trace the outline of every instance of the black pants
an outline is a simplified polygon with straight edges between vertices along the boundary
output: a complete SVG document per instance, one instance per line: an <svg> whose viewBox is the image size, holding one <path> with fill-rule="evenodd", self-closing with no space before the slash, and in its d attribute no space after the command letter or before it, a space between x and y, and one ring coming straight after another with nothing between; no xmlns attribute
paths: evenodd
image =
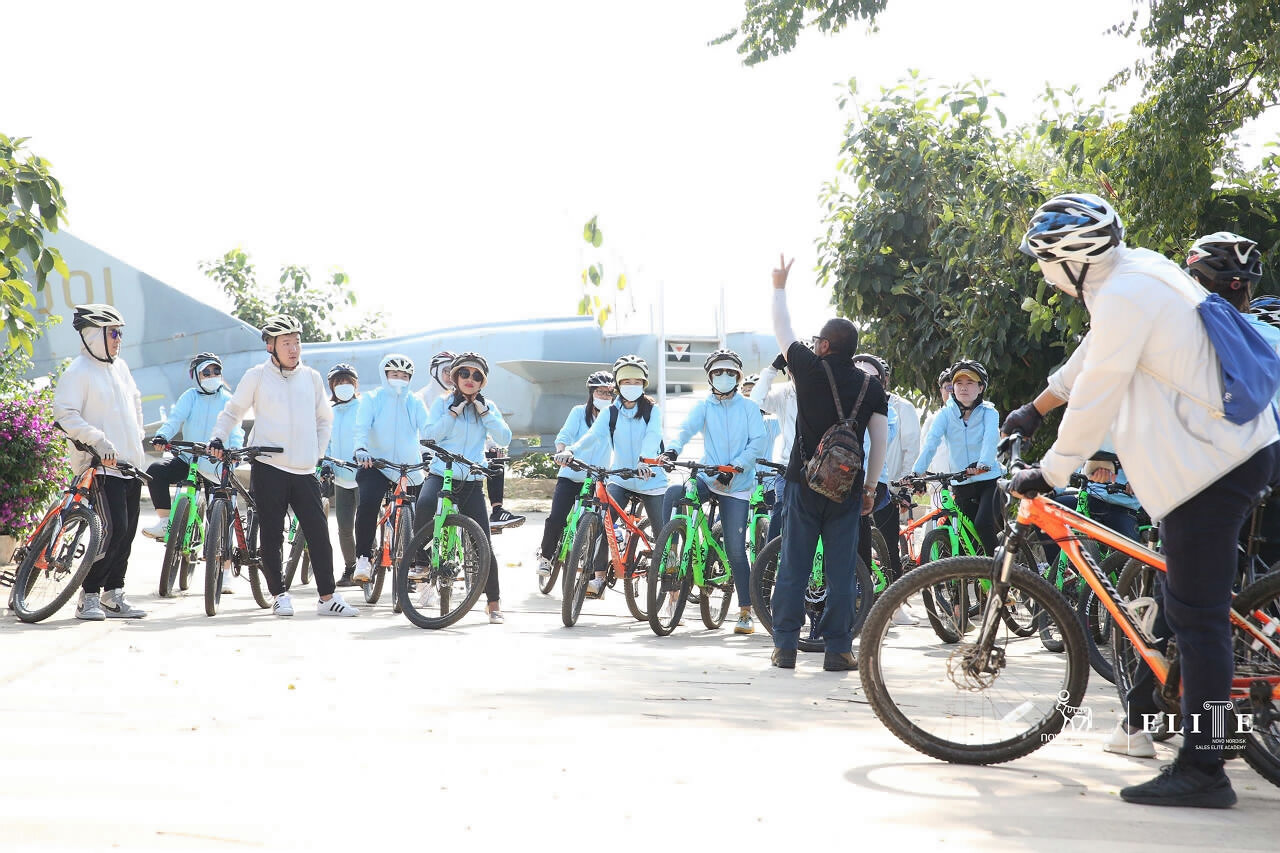
<svg viewBox="0 0 1280 853"><path fill-rule="evenodd" d="M995 524L995 512L996 480L992 479L970 484L962 484L954 486L952 491L956 506L972 521L987 554L993 554L998 539Z"/></svg>
<svg viewBox="0 0 1280 853"><path fill-rule="evenodd" d="M98 593L103 589L112 590L123 588L133 541L137 531L141 490L141 480L134 478L125 479L120 477L104 475L97 477L109 522L109 530L104 532L106 539L103 557L93 564L82 585L83 592Z"/></svg>
<svg viewBox="0 0 1280 853"><path fill-rule="evenodd" d="M883 535L887 549L885 556L887 563L886 570L888 575L887 580L892 583L901 576L901 564L899 550L900 520L899 506L897 501L891 499L885 506L873 513L874 523ZM880 489L887 491L887 484L879 483L877 494L877 506L882 498Z"/></svg>
<svg viewBox="0 0 1280 853"><path fill-rule="evenodd" d="M1169 513L1161 523L1161 535L1168 568L1158 593L1160 611L1177 642L1182 682L1181 710L1184 718L1184 737L1178 760L1216 773L1222 766L1221 743L1212 741L1214 709L1229 700L1233 668L1233 647L1229 617L1233 584L1236 573L1237 537L1261 491L1269 485L1280 485L1280 444L1273 443ZM1154 676L1144 665L1127 698L1127 715L1131 725L1143 726L1143 714L1157 712L1152 696ZM1187 725L1198 714L1199 726Z"/></svg>
<svg viewBox="0 0 1280 853"><path fill-rule="evenodd" d="M333 554L328 525L323 509L320 483L314 474L293 474L255 460L251 467L251 488L259 518L260 555L267 584L272 596L284 592L282 569L282 548L286 513L291 507L306 540L317 591L321 597L334 593Z"/></svg>
<svg viewBox="0 0 1280 853"><path fill-rule="evenodd" d="M487 478L487 492L490 504L502 504L504 499L505 479L505 467L501 467L497 469L497 473L491 477Z"/></svg>
<svg viewBox="0 0 1280 853"><path fill-rule="evenodd" d="M158 510L169 510L172 506L171 486L185 481L189 475L190 467L189 463L177 457L160 462L154 463L147 468L147 474L151 479L148 485L148 489L152 504Z"/></svg>
<svg viewBox="0 0 1280 853"><path fill-rule="evenodd" d="M581 490L582 484L563 477L558 477L554 491L549 514L544 524L544 529L540 547L541 557L551 560L557 556L554 551L577 496Z"/></svg>
<svg viewBox="0 0 1280 853"><path fill-rule="evenodd" d="M388 490L394 485L384 473L375 468L360 468L356 474L359 495L355 515L355 557L372 558L379 510Z"/></svg>
<svg viewBox="0 0 1280 853"><path fill-rule="evenodd" d="M453 483L453 500L457 511L477 522L490 546L490 569L485 589L486 600L491 603L499 600L500 596L497 564L490 537L489 522L484 493L478 480L467 481L455 479ZM415 527L418 531L424 528L433 529L438 497L443 485L442 476L431 474L423 484L415 508Z"/></svg>
<svg viewBox="0 0 1280 853"><path fill-rule="evenodd" d="M353 570L356 562L356 551L354 527L358 490L339 487L335 487L332 502L337 520L339 544L344 564L344 572Z"/></svg>

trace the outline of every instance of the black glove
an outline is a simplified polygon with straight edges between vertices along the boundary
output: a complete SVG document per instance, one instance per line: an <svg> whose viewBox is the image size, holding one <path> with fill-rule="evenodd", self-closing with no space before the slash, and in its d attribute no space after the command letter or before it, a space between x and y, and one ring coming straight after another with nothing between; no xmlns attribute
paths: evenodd
<svg viewBox="0 0 1280 853"><path fill-rule="evenodd" d="M163 449L168 444L168 440L165 436L158 434L151 439L151 445L157 449Z"/></svg>
<svg viewBox="0 0 1280 853"><path fill-rule="evenodd" d="M780 371L786 369L787 365L787 362L784 354L780 353L775 357L771 365L774 369Z"/></svg>
<svg viewBox="0 0 1280 853"><path fill-rule="evenodd" d="M1043 422L1043 417L1032 403L1028 403L1009 413L1001 427L1001 433L1005 435L1020 434L1027 438L1031 437Z"/></svg>
<svg viewBox="0 0 1280 853"><path fill-rule="evenodd" d="M221 451L225 450L223 442L217 438L213 438L207 445L207 449Z"/></svg>
<svg viewBox="0 0 1280 853"><path fill-rule="evenodd" d="M489 405L482 394L477 394L473 400L472 405L476 413L477 417L484 417L489 411Z"/></svg>
<svg viewBox="0 0 1280 853"><path fill-rule="evenodd" d="M911 485L913 493L919 495L923 495L927 493L927 484L922 480L914 480Z"/></svg>
<svg viewBox="0 0 1280 853"><path fill-rule="evenodd" d="M659 458L669 462L675 462L678 457L678 453L674 450L669 450L664 451Z"/></svg>
<svg viewBox="0 0 1280 853"><path fill-rule="evenodd" d="M716 481L723 486L727 487L733 479L734 474L730 472L720 472L715 477Z"/></svg>
<svg viewBox="0 0 1280 853"><path fill-rule="evenodd" d="M1033 497L1039 494L1049 493L1054 489L1045 479L1040 468L1036 467L1029 467L1016 472L1011 480L1010 492L1027 497Z"/></svg>
<svg viewBox="0 0 1280 853"><path fill-rule="evenodd" d="M335 476L334 467L329 463L325 462L320 465L320 473L322 477L331 477Z"/></svg>

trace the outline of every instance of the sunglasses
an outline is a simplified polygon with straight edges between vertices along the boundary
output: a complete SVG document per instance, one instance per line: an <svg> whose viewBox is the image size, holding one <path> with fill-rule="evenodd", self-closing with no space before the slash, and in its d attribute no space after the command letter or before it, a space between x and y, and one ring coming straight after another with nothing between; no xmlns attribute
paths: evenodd
<svg viewBox="0 0 1280 853"><path fill-rule="evenodd" d="M823 337L817 336L813 336L810 340L810 349L816 349L817 344L821 341L828 340Z"/></svg>
<svg viewBox="0 0 1280 853"><path fill-rule="evenodd" d="M201 376L206 377L222 376L222 369L217 366L210 366L201 371Z"/></svg>
<svg viewBox="0 0 1280 853"><path fill-rule="evenodd" d="M113 329L108 331L109 337L113 340L121 340L124 336L124 332L120 329Z"/></svg>
<svg viewBox="0 0 1280 853"><path fill-rule="evenodd" d="M947 383L940 386L942 390L946 392L950 394L953 390L953 386L951 383Z"/></svg>
<svg viewBox="0 0 1280 853"><path fill-rule="evenodd" d="M455 379L473 379L477 382L483 382L485 378L485 374L481 370L463 367L458 369L454 373Z"/></svg>

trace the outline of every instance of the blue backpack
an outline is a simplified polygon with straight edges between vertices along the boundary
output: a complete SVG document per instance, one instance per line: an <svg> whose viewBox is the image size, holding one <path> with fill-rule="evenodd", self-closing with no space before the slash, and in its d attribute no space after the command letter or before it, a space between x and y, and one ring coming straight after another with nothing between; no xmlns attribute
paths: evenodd
<svg viewBox="0 0 1280 853"><path fill-rule="evenodd" d="M1195 307L1219 359L1223 391L1222 414L1228 421L1240 425L1251 422L1271 405L1280 386L1280 357L1237 309L1217 294L1210 294Z"/></svg>

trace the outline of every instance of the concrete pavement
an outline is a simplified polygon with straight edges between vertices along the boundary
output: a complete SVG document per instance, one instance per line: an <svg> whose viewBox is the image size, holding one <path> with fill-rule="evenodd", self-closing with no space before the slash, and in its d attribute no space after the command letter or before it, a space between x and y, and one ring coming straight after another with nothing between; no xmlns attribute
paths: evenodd
<svg viewBox="0 0 1280 853"><path fill-rule="evenodd" d="M77 624L70 607L42 625L22 625L7 610L0 622L0 766L0 851L428 848L465 843L472 849L695 849L723 846L752 850L837 843L994 850L1274 849L1280 792L1238 760L1228 766L1241 803L1225 812L1134 807L1118 800L1118 788L1152 777L1160 763L1123 758L1100 750L1120 710L1113 687L1094 676L1086 700L1096 720L1093 731L1062 737L1023 760L997 767L948 766L916 753L884 730L864 701L856 674L823 673L820 655L803 655L794 673L769 668L769 636L704 630L694 611L672 637L659 638L627 614L620 590L586 606L577 628L561 627L558 597L536 592L533 557L543 516L496 538L507 624L490 627L478 610L447 631L420 631L382 602L355 619L320 619L311 586L295 591L296 618L280 620L257 608L244 581L216 618L204 617L199 594L162 601L154 596L162 547L139 538L128 583L131 598L150 612L146 620ZM345 595L362 605L359 589Z"/></svg>

